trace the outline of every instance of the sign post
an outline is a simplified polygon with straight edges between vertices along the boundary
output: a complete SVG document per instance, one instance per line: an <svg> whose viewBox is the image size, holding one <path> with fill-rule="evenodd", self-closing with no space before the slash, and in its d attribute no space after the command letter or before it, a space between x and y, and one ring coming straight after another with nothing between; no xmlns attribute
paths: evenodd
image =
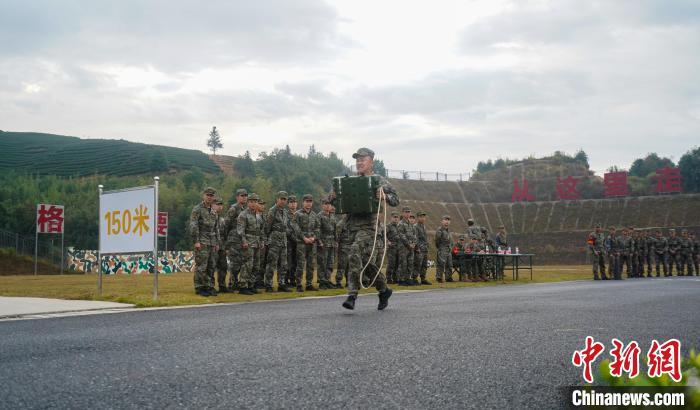
<svg viewBox="0 0 700 410"><path fill-rule="evenodd" d="M98 234L98 247L97 256L98 278L98 296L102 297L102 281L101 250L101 223L100 226L100 231ZM101 201L103 190L103 185L99 184L98 187L98 212L100 212L98 216L98 221L101 220L101 213L102 210L101 205Z"/></svg>
<svg viewBox="0 0 700 410"><path fill-rule="evenodd" d="M35 231L35 247L34 270L34 275L37 275L38 257L38 241L39 233L60 233L62 237L61 242L62 246L61 269L61 275L63 272L63 253L64 217L64 206L60 205L44 204L37 204L37 209ZM51 252L53 252L53 241L52 242ZM53 253L52 254L52 264L53 262Z"/></svg>
<svg viewBox="0 0 700 410"><path fill-rule="evenodd" d="M98 291L101 295L102 287L102 276L101 258L106 254L152 253L154 260L154 298L157 298L157 277L158 271L156 219L158 203L158 186L159 178L155 176L153 185L110 191L103 191L101 186L99 203L100 213L99 247L98 256L99 268Z"/></svg>

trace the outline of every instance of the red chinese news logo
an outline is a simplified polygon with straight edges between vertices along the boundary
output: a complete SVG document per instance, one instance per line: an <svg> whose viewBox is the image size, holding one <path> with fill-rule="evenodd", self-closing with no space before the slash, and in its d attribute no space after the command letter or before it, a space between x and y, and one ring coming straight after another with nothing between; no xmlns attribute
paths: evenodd
<svg viewBox="0 0 700 410"><path fill-rule="evenodd" d="M64 207L59 205L41 204L37 207L37 233L63 233L64 213Z"/></svg>
<svg viewBox="0 0 700 410"><path fill-rule="evenodd" d="M682 344L676 339L670 339L661 345L657 340L653 340L650 348L647 354L648 376L652 378L660 377L666 373L673 381L678 382L682 380L680 352ZM637 342L633 341L626 345L620 340L612 338L613 349L609 351L612 359L609 365L610 374L614 377L621 377L626 374L631 380L640 374L639 364L641 349ZM583 380L588 383L593 383L592 364L605 351L605 346L601 343L595 341L592 336L587 336L584 348L573 353L572 360L573 365L577 367L583 367Z"/></svg>

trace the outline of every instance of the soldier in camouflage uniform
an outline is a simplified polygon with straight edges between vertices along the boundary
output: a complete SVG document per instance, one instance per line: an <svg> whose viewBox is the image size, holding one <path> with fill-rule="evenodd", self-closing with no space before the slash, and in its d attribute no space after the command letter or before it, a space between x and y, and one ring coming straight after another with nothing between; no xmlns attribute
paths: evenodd
<svg viewBox="0 0 700 410"><path fill-rule="evenodd" d="M668 248L668 265L669 271L668 276L673 276L673 268L675 264L677 273L678 276L682 276L682 271L680 263L680 258L681 238L677 236L675 229L669 229Z"/></svg>
<svg viewBox="0 0 700 410"><path fill-rule="evenodd" d="M349 254L353 239L348 228L346 223L348 215L343 215L340 219L337 225L338 237L338 267L336 273L336 280L335 284L336 288L342 288L342 280L345 278L347 288L349 283L348 279L349 265Z"/></svg>
<svg viewBox="0 0 700 410"><path fill-rule="evenodd" d="M413 281L417 281L418 277L420 278L420 285L431 285L426 276L427 272L427 264L428 242L427 232L425 227L426 217L426 213L420 210L417 214L417 220L414 226L417 240L416 243L416 251L414 257Z"/></svg>
<svg viewBox="0 0 700 410"><path fill-rule="evenodd" d="M383 311L388 305L388 301L392 293L391 289L386 286L386 279L380 270L381 250L383 246L383 240L377 240L375 252L371 253L375 235L375 226L377 214L348 214L345 224L352 239L349 253L348 292L348 298L343 303L343 307L347 309L354 309L356 299L360 286L361 277L376 278L374 285L378 292L379 301L378 309ZM374 152L367 148L360 148L352 155L356 162L356 168L358 176L375 176L373 166ZM399 197L393 188L383 177L378 176L381 189L385 193L386 204L393 207L399 206ZM335 192L331 192L330 197L331 201L336 200ZM380 199L381 192L378 188L375 194L377 199ZM383 232L383 226L379 226L380 232Z"/></svg>
<svg viewBox="0 0 700 410"><path fill-rule="evenodd" d="M257 294L255 272L256 266L259 266L262 244L262 220L257 216L259 198L257 194L251 194L247 199L248 206L244 211L240 213L237 219L237 233L241 239L241 245L245 262L242 268L240 276L240 294L248 295Z"/></svg>
<svg viewBox="0 0 700 410"><path fill-rule="evenodd" d="M265 289L265 284L264 279L267 261L267 253L268 247L267 238L265 234L266 228L265 213L266 211L264 198L259 197L256 210L256 217L258 220L259 225L260 247L260 255L254 268L255 276L255 287L258 289Z"/></svg>
<svg viewBox="0 0 700 410"><path fill-rule="evenodd" d="M451 234L449 230L451 219L449 215L443 215L441 225L436 232L435 237L435 245L437 250L436 267L436 280L438 283L442 283L443 279L448 282L452 282L452 255L451 251L452 243Z"/></svg>
<svg viewBox="0 0 700 410"><path fill-rule="evenodd" d="M476 225L474 220L470 217L467 221L467 233L468 239L477 238L479 241L481 238L481 228Z"/></svg>
<svg viewBox="0 0 700 410"><path fill-rule="evenodd" d="M288 194L284 191L278 191L276 202L269 210L266 215L265 231L267 238L268 247L265 280L266 291L270 292L274 291L272 286L273 282L274 271L277 270L278 290L284 292L290 292L285 283L285 279L287 274L287 231L289 224L287 207Z"/></svg>
<svg viewBox="0 0 700 410"><path fill-rule="evenodd" d="M700 256L699 258L700 250L700 244L697 239L695 233L689 233L689 237L692 243L692 253L691 251L692 262L694 266L694 269L696 276L700 276Z"/></svg>
<svg viewBox="0 0 700 410"><path fill-rule="evenodd" d="M481 281L486 282L488 281L487 277L487 273L485 269L485 257L481 255L486 252L483 242L478 240L479 239L474 237L469 241L471 242L468 248L468 252L472 254L471 265L471 275L470 280L473 282L477 282Z"/></svg>
<svg viewBox="0 0 700 410"><path fill-rule="evenodd" d="M620 271L621 273L626 264L626 270L627 278L632 278L632 273L631 258L633 245L633 241L630 235L628 228L623 228L623 232L622 236L618 237L618 241L620 244L620 248L619 253L620 257L619 262Z"/></svg>
<svg viewBox="0 0 700 410"><path fill-rule="evenodd" d="M681 245L679 255L680 253L680 263L679 276L684 274L688 276L693 276L694 272L693 255L693 242L689 236L687 230L683 229L681 233Z"/></svg>
<svg viewBox="0 0 700 410"><path fill-rule="evenodd" d="M337 240L336 231L337 223L335 214L331 212L332 206L329 200L323 198L322 203L322 209L317 215L319 223L319 227L320 239L317 244L317 271L319 286L320 289L334 289L335 287L331 282L331 277L333 270L335 252Z"/></svg>
<svg viewBox="0 0 700 410"><path fill-rule="evenodd" d="M314 291L319 290L313 287L315 248L315 244L320 235L320 229L317 216L312 210L313 202L313 197L309 194L303 195L303 207L296 212L296 222L299 227L300 234L297 238L297 264L296 279L298 292L303 292L302 281L302 277L305 266L306 268L306 291Z"/></svg>
<svg viewBox="0 0 700 410"><path fill-rule="evenodd" d="M244 252L241 246L241 240L237 233L237 219L241 212L247 208L248 192L244 189L238 189L236 192L236 203L229 208L225 217L223 230L229 264L228 269L230 274L229 278L228 287L230 291L238 290L239 286L239 275L243 265L245 263ZM221 286L223 282L218 283Z"/></svg>
<svg viewBox="0 0 700 410"><path fill-rule="evenodd" d="M640 248L639 243L639 231L635 230L634 227L630 227L630 236L632 241L631 245L630 254L630 258L632 269L632 277L640 277L640 269L639 262L640 256L639 252Z"/></svg>
<svg viewBox="0 0 700 410"><path fill-rule="evenodd" d="M652 244L652 250L654 261L656 273L656 277L660 277L660 271L661 273L660 264L662 267L664 277L668 276L668 266L667 268L668 261L667 257L668 251L668 242L666 238L662 234L662 230L657 230L654 238Z"/></svg>
<svg viewBox="0 0 700 410"><path fill-rule="evenodd" d="M402 218L398 225L399 241L399 271L398 273L399 279L397 283L404 286L412 286L411 278L413 267L413 258L416 242L415 233L410 222L411 210L409 207L404 207L402 211L403 213Z"/></svg>
<svg viewBox="0 0 700 410"><path fill-rule="evenodd" d="M468 254L468 248L469 246L466 242L466 235L459 235L457 242L452 249L453 261L455 257L459 257L460 264L459 269L459 282L465 282L469 280L471 268L471 263L470 254Z"/></svg>
<svg viewBox="0 0 700 410"><path fill-rule="evenodd" d="M189 222L189 231L194 246L195 262L196 268L194 276L194 287L197 294L203 296L215 296L217 293L213 286L213 273L215 268L218 246L220 242L218 226L218 216L216 212L212 207L216 192L215 188L207 187L203 192L203 198L202 202L194 207L191 214Z"/></svg>
<svg viewBox="0 0 700 410"><path fill-rule="evenodd" d="M397 212L391 212L392 220L387 226L387 241L388 239L387 248L387 284L393 284L398 282L399 253L400 243L400 239L398 231L399 215Z"/></svg>
<svg viewBox="0 0 700 410"><path fill-rule="evenodd" d="M226 280L228 265L225 247L225 239L224 234L225 224L225 220L223 212L223 200L217 196L214 201L214 208L218 216L217 226L219 233L219 244L217 255L216 269L217 271L217 277L219 289L219 293L227 293L228 291ZM212 278L212 283L214 283L214 278Z"/></svg>
<svg viewBox="0 0 700 410"><path fill-rule="evenodd" d="M496 235L495 240L495 246L497 251L505 252L509 246L507 238L506 230L504 225L499 225L499 231ZM500 277L503 278L504 272L504 265L505 261L504 257L500 257L496 259L497 265L497 271Z"/></svg>
<svg viewBox="0 0 700 410"><path fill-rule="evenodd" d="M286 285L292 287L296 286L297 253L297 238L300 234L298 224L296 224L296 213L298 204L295 195L290 195L288 198L288 210L287 245L287 277L285 281Z"/></svg>
<svg viewBox="0 0 700 410"><path fill-rule="evenodd" d="M605 240L605 248L608 258L608 271L612 279L617 280L622 280L621 273L620 259L621 243L617 235L616 228L614 227L610 227L608 235Z"/></svg>
<svg viewBox="0 0 700 410"><path fill-rule="evenodd" d="M605 240L605 236L602 229L601 224L595 224L595 231L589 234L588 241L589 250L591 251L592 264L594 280L601 280L599 279L608 280L605 271L605 248L604 244ZM598 272L600 269L600 278Z"/></svg>
<svg viewBox="0 0 700 410"><path fill-rule="evenodd" d="M489 230L485 227L480 227L481 233L481 239L480 243L485 253L489 254L493 254L495 251L495 245L493 241L490 237ZM495 256L485 256L481 258L484 266L484 271L487 277L491 276L496 280L496 275Z"/></svg>
<svg viewBox="0 0 700 410"><path fill-rule="evenodd" d="M645 259L644 263L646 264L647 268L647 277L651 279L653 272L652 266L653 264L653 249L654 239L651 234L651 231L645 230L643 234L645 241L646 246L645 255Z"/></svg>

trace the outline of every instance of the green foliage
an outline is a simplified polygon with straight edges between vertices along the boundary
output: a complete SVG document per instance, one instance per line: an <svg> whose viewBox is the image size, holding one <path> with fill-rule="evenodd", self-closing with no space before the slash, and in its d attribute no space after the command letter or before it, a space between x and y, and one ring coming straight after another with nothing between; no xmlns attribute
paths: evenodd
<svg viewBox="0 0 700 410"><path fill-rule="evenodd" d="M244 178L251 178L255 177L255 166L249 151L246 151L244 155L234 158L232 166L235 173L240 176Z"/></svg>
<svg viewBox="0 0 700 410"><path fill-rule="evenodd" d="M675 167L674 161L666 157L661 158L655 153L650 153L644 158L636 159L632 164L629 171L629 176L646 177L655 174L656 169L668 167Z"/></svg>
<svg viewBox="0 0 700 410"><path fill-rule="evenodd" d="M186 170L195 166L209 173L220 173L220 169L201 151L129 142L124 140L87 139L49 134L12 132L0 132L0 170L11 170L41 175L78 176L100 175L123 176L147 174L155 172Z"/></svg>
<svg viewBox="0 0 700 410"><path fill-rule="evenodd" d="M215 156L216 154L216 150L220 148L223 148L223 144L221 142L221 138L219 133L215 125L210 132L209 137L207 141L207 145L212 151Z"/></svg>
<svg viewBox="0 0 700 410"><path fill-rule="evenodd" d="M618 387L627 386L639 387L646 386L664 387L677 386L686 386L693 385L688 383L691 379L696 381L700 379L700 356L693 348L690 352L688 357L683 359L681 364L682 378L680 382L674 382L669 376L665 374L657 378L651 378L642 372L633 379L625 376L621 377L613 377L610 373L610 360L606 359L601 362L598 371L600 385L605 385ZM700 407L700 389L696 384L689 397L685 397L691 401L689 408L696 408Z"/></svg>
<svg viewBox="0 0 700 410"><path fill-rule="evenodd" d="M681 158L678 165L680 169L683 182L683 188L685 192L700 192L700 147L695 147L695 148L685 153Z"/></svg>
<svg viewBox="0 0 700 410"><path fill-rule="evenodd" d="M532 156L522 159L517 159L499 158L494 161L490 159L486 161L482 161L478 162L475 172L477 174L482 174L489 171L506 169L507 167L518 164L529 164L538 161L547 161L557 165L562 165L576 163L584 165L587 170L589 167L587 154L583 150L579 150L574 156L569 155L562 151L555 151L552 155L537 159Z"/></svg>
<svg viewBox="0 0 700 410"><path fill-rule="evenodd" d="M387 172L383 160L377 159L375 158L373 162L374 164L373 168L375 173L379 175L387 176Z"/></svg>

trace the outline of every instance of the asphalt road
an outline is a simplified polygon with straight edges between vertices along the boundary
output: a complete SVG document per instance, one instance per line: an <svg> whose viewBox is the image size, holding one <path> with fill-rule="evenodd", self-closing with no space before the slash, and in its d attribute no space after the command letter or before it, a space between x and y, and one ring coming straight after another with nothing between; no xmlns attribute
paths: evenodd
<svg viewBox="0 0 700 410"><path fill-rule="evenodd" d="M559 386L582 384L581 371L571 364L572 351L582 348L587 334L609 346L611 338L640 342L643 357L653 339L679 338L686 353L692 345L700 348L700 278L638 279L616 282L579 282L470 288L394 294L387 311L376 311L377 295L361 296L353 313L340 308L341 298L312 299L32 320L0 322L0 408L113 408L216 407L239 408L555 408L564 406Z"/></svg>

